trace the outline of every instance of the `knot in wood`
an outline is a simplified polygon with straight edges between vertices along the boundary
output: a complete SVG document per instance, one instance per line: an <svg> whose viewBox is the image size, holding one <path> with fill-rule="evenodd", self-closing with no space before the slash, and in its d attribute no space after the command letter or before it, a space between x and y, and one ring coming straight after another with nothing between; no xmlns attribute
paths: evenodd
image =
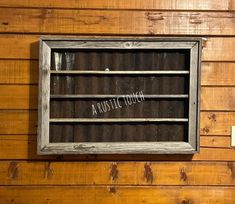
<svg viewBox="0 0 235 204"><path fill-rule="evenodd" d="M145 163L144 168L144 176L146 180L146 182L151 183L153 182L153 175L151 167L151 164L149 163Z"/></svg>
<svg viewBox="0 0 235 204"><path fill-rule="evenodd" d="M49 162L48 161L45 165L45 173L44 177L48 179L49 179L53 176L53 172L54 173L52 168L51 167L51 163Z"/></svg>
<svg viewBox="0 0 235 204"><path fill-rule="evenodd" d="M8 177L12 179L16 179L18 176L19 171L18 170L18 163L16 162L11 162L8 169Z"/></svg>
<svg viewBox="0 0 235 204"><path fill-rule="evenodd" d="M110 177L113 181L117 179L118 178L118 174L119 172L117 168L117 163L112 163L110 169Z"/></svg>
<svg viewBox="0 0 235 204"><path fill-rule="evenodd" d="M187 181L187 175L184 169L181 169L180 172L180 180L185 181L183 182Z"/></svg>

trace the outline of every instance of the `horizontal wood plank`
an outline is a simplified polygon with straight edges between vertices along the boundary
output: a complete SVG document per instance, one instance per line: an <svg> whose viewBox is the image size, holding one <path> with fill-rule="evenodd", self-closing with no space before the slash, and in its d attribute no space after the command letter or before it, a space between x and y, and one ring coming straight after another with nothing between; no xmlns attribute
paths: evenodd
<svg viewBox="0 0 235 204"><path fill-rule="evenodd" d="M19 110L0 110L0 134L34 134L36 133L37 121L37 111Z"/></svg>
<svg viewBox="0 0 235 204"><path fill-rule="evenodd" d="M5 159L9 158L16 159L49 159L46 157L42 158L44 157L37 156L36 151L37 144L36 146L36 135L30 136L32 135L0 135L0 159Z"/></svg>
<svg viewBox="0 0 235 204"><path fill-rule="evenodd" d="M200 136L200 146L203 147L218 147L227 148L231 148L231 137L229 136Z"/></svg>
<svg viewBox="0 0 235 204"><path fill-rule="evenodd" d="M105 204L120 204L124 203L128 200L128 204L138 204L142 203L155 204L163 204L194 203L207 204L208 202L213 203L221 203L232 204L235 198L235 187L171 187L173 186L165 187L138 187L122 186L124 187L106 186L95 187L79 186L74 187L68 186L60 187L56 186L52 187L35 187L25 186L23 187L0 187L0 195L2 203L23 203L27 204L30 203L39 204L48 202L55 203L60 203L71 204L75 203L88 204L100 203Z"/></svg>
<svg viewBox="0 0 235 204"><path fill-rule="evenodd" d="M147 0L143 1L129 0L128 1L124 0L78 0L80 1L72 0L66 2L62 0L51 0L43 1L31 0L26 2L25 0L14 0L8 1L4 0L0 0L0 7L9 7L40 8L50 8L83 9L121 9L154 10L212 10L231 10L234 8L230 5L233 0L218 0L220 1L206 0L202 1L198 0L191 0L190 3L186 0L176 1L178 0Z"/></svg>
<svg viewBox="0 0 235 204"><path fill-rule="evenodd" d="M224 63L218 62L213 62L215 63L209 62L204 62L202 63L201 72L201 85L204 86L234 86L235 84L235 63L225 62Z"/></svg>
<svg viewBox="0 0 235 204"><path fill-rule="evenodd" d="M0 61L0 84L38 84L38 60L30 60L4 59ZM202 62L201 73L201 86L235 86L235 63L231 62Z"/></svg>
<svg viewBox="0 0 235 204"><path fill-rule="evenodd" d="M36 60L0 60L0 84L37 84L38 82L38 61Z"/></svg>
<svg viewBox="0 0 235 204"><path fill-rule="evenodd" d="M10 109L37 109L38 89L37 85L0 85L0 108L5 110ZM235 111L235 87L201 87L201 110L209 110L224 111L222 110L229 111Z"/></svg>
<svg viewBox="0 0 235 204"><path fill-rule="evenodd" d="M200 126L200 131L201 135L230 135L231 133L231 125L232 127L235 123L235 112L201 112L200 115L201 115Z"/></svg>
<svg viewBox="0 0 235 204"><path fill-rule="evenodd" d="M38 59L39 55L38 50L39 52L39 40L40 36L38 35L8 35L10 34L5 35L1 34L0 37L0 42L1 46L0 53L0 58L3 59Z"/></svg>
<svg viewBox="0 0 235 204"><path fill-rule="evenodd" d="M0 34L0 43L2 47L0 50L0 59L38 59L39 54L38 53L39 48L38 43L40 35L24 35L20 34L16 35L10 34ZM231 37L211 37L213 38L208 38L203 49L202 54L202 61L235 61L235 47L233 46L235 43L235 38ZM71 38L72 37L76 38L81 37L101 37L96 35L88 36L64 36L54 35L54 37L67 37ZM102 37L111 37L103 35Z"/></svg>
<svg viewBox="0 0 235 204"><path fill-rule="evenodd" d="M234 111L235 109L235 87L202 87L201 90L201 110L218 110L222 111L225 110Z"/></svg>
<svg viewBox="0 0 235 204"><path fill-rule="evenodd" d="M0 8L0 33L29 33L52 34L103 34L132 35L208 35L206 36L215 35L229 35L227 36L235 35L235 16L233 12L176 12L164 11L160 12L152 11L121 11L117 10L113 11L107 10L79 10L45 9Z"/></svg>
<svg viewBox="0 0 235 204"><path fill-rule="evenodd" d="M235 44L235 38L209 38L205 40L204 47L202 51L202 60L205 61L235 61L235 48L233 45L234 42Z"/></svg>
<svg viewBox="0 0 235 204"><path fill-rule="evenodd" d="M32 86L24 85L0 85L0 109L37 109L38 91L38 86L30 85Z"/></svg>
<svg viewBox="0 0 235 204"><path fill-rule="evenodd" d="M234 176L231 172L235 162L156 162L91 162L87 163L81 162L36 162L14 161L0 161L0 185L163 185L202 185L228 185L235 186L235 180ZM144 176L147 168L149 168L152 174L150 180Z"/></svg>

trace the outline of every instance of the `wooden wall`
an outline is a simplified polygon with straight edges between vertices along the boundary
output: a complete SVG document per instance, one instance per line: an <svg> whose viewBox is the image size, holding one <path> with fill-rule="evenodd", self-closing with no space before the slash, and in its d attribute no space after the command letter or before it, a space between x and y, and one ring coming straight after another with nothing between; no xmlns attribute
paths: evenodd
<svg viewBox="0 0 235 204"><path fill-rule="evenodd" d="M203 203L235 203L235 150L230 147L230 134L231 126L235 124L235 0L230 0L127 0L48 0L44 1L34 0L0 0L0 203L41 203L72 203L93 204L100 203L105 204L172 203L190 204ZM201 90L201 149L200 153L193 156L187 155L91 155L71 156L36 156L37 99L38 67L38 37L47 34L61 36L152 36L200 36L206 38L203 48Z"/></svg>

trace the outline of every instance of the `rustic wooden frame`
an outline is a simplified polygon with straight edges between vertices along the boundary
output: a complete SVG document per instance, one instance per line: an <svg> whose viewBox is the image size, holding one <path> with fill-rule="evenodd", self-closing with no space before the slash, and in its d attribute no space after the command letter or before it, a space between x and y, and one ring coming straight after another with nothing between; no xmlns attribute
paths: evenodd
<svg viewBox="0 0 235 204"><path fill-rule="evenodd" d="M200 67L200 63L202 42L201 38L129 38L99 39L98 38L88 39L83 38L79 39L41 37L40 42L39 71L39 92L38 115L38 154L43 154L47 155L52 154L129 154L192 154L199 151L199 113ZM109 143L102 142L92 143L88 142L84 143L49 143L49 126L50 120L49 116L50 100L50 82L51 50L54 49L75 49L77 48L82 48L87 49L92 48L107 49L105 48L113 49L117 48L122 49L190 49L190 84L189 99L188 142L107 142Z"/></svg>

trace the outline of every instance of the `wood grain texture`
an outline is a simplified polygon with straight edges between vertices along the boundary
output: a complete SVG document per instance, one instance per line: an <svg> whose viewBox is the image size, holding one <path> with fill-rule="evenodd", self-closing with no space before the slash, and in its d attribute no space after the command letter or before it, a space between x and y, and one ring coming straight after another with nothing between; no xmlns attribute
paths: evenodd
<svg viewBox="0 0 235 204"><path fill-rule="evenodd" d="M38 59L39 55L39 35L2 35L1 33L0 38L0 42L1 46L0 53L0 58L3 59Z"/></svg>
<svg viewBox="0 0 235 204"><path fill-rule="evenodd" d="M19 110L0 110L0 128L1 134L34 134L36 133L37 119L37 111Z"/></svg>
<svg viewBox="0 0 235 204"><path fill-rule="evenodd" d="M200 136L200 146L203 147L216 147L227 148L231 148L231 137L229 136Z"/></svg>
<svg viewBox="0 0 235 204"><path fill-rule="evenodd" d="M50 157L43 157L37 156L36 151L37 148L36 135L1 135L0 138L0 158L3 159L9 159L11 158L16 160L19 159L38 159L45 160L49 158Z"/></svg>
<svg viewBox="0 0 235 204"><path fill-rule="evenodd" d="M0 26L0 33L30 33L53 34L94 34L139 35L203 35L229 35L227 36L235 35L235 16L233 12L174 12L164 11L160 12L150 11L127 11L91 10L72 10L50 9L36 9L0 8L0 22L3 22Z"/></svg>
<svg viewBox="0 0 235 204"><path fill-rule="evenodd" d="M232 11L233 10L235 9L235 1L234 0L230 0L229 7Z"/></svg>
<svg viewBox="0 0 235 204"><path fill-rule="evenodd" d="M235 84L235 63L226 62L226 63L217 62L213 63L208 62L204 62L202 63L201 72L201 85L204 86L234 86Z"/></svg>
<svg viewBox="0 0 235 204"><path fill-rule="evenodd" d="M16 159L20 159L25 158L23 159L29 158L33 158L33 153L35 156L36 152L36 138L35 134L33 140L31 136L32 135L10 135L12 136L6 135L1 135L0 138L0 154L3 160L4 159L9 158ZM34 150L35 152L32 151ZM8 156L3 156L6 155Z"/></svg>
<svg viewBox="0 0 235 204"><path fill-rule="evenodd" d="M0 60L0 84L37 84L38 82L38 61L36 60Z"/></svg>
<svg viewBox="0 0 235 204"><path fill-rule="evenodd" d="M234 111L235 109L235 87L202 87L201 90L201 110L217 110L221 111L226 110Z"/></svg>
<svg viewBox="0 0 235 204"><path fill-rule="evenodd" d="M201 112L200 131L201 135L230 135L231 133L231 126L233 126L235 122L235 112Z"/></svg>
<svg viewBox="0 0 235 204"><path fill-rule="evenodd" d="M221 203L232 204L235 198L235 187L171 187L173 186L165 187L132 187L128 186L124 187L106 186L94 187L80 186L72 187L68 186L60 187L35 187L25 186L23 187L0 187L0 196L3 203L26 203L24 204L32 203L39 204L48 202L55 203L78 203L89 204L93 203L114 204L120 204L124 203L128 200L128 204L138 204L142 203L155 204L161 204L194 203L207 204L208 202L213 203Z"/></svg>
<svg viewBox="0 0 235 204"><path fill-rule="evenodd" d="M234 46L233 46L235 42L235 38L209 38L205 41L204 46L204 47L202 51L202 60L205 61L235 61L235 50Z"/></svg>
<svg viewBox="0 0 235 204"><path fill-rule="evenodd" d="M231 5L234 0L218 0L220 1L206 0L202 1L198 0L191 0L189 4L189 0L183 0L179 1L175 0L147 0L143 1L129 0L128 1L124 0L78 0L80 1L72 0L68 2L64 2L63 0L53 0L43 1L31 0L26 3L25 0L14 0L8 1L4 0L0 0L0 7L9 7L40 8L66 8L66 9L70 8L75 9L73 8L80 9L117 9L150 10L207 10L226 10L224 11L235 9Z"/></svg>
<svg viewBox="0 0 235 204"><path fill-rule="evenodd" d="M37 109L38 93L38 86L30 85L32 86L24 85L0 85L0 109Z"/></svg>
<svg viewBox="0 0 235 204"><path fill-rule="evenodd" d="M15 35L11 34L0 34L0 43L2 47L0 50L0 59L38 59L38 54L39 48L38 43L40 35L34 35L26 34L28 35L19 34ZM226 61L235 61L235 47L232 45L235 44L235 38L231 37L209 37L206 42L202 52L202 61L219 61L221 62ZM67 37L71 38L71 37L75 38L84 37L101 37L93 35L92 36L66 35L61 36L57 35L52 35L55 37ZM102 35L102 37L111 37L106 35ZM115 37L121 37L118 35Z"/></svg>
<svg viewBox="0 0 235 204"><path fill-rule="evenodd" d="M89 185L93 186L100 185L113 185L117 186L122 185L163 185L161 186L170 185L179 185L183 186L188 185L198 185L202 186L209 185L217 185L219 186L224 185L235 186L235 181L234 176L231 172L231 168L235 165L235 162L173 162L102 162L94 162L86 163L82 162L78 163L72 162L50 162L42 161L44 162L5 161L0 161L0 185L57 185ZM149 167L152 174L152 178L151 182L144 177L146 165Z"/></svg>

